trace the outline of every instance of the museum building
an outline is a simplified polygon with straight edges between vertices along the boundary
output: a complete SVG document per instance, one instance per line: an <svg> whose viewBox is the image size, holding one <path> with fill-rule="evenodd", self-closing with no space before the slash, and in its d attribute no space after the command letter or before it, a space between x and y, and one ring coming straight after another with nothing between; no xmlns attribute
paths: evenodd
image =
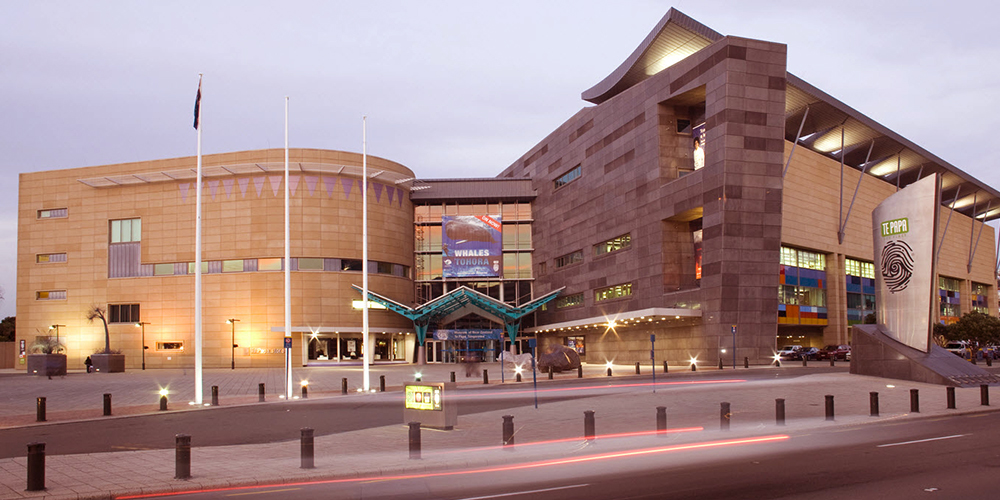
<svg viewBox="0 0 1000 500"><path fill-rule="evenodd" d="M554 298L520 320L517 341L499 341L505 325L488 312L461 308L439 317L426 331L427 362L493 357L500 349L526 350L525 338L574 347L588 363L649 361L650 353L671 363L768 362L777 346L850 343L850 328L875 311L871 210L887 196L930 174L940 177L939 249L940 321L951 322L970 310L997 314L995 234L983 224L1000 215L1000 193L787 71L785 44L721 35L672 8L620 67L582 94L586 106L492 179L420 179L403 164L368 156L370 292L377 309L371 309L371 358L374 362L415 361L419 336L413 322L393 311L393 303L417 307L459 291L518 308L550 293ZM17 339L29 345L57 334L66 346L72 368L105 342L102 324L85 320L93 305L107 309L112 347L124 351L129 367L179 367L193 364L195 157L20 174L18 238ZM281 366L283 357L283 150L260 150L206 156L203 208L204 354L207 367ZM362 356L360 295L352 286L361 283L361 155L338 151L292 149L290 183L293 364L345 363Z"/></svg>

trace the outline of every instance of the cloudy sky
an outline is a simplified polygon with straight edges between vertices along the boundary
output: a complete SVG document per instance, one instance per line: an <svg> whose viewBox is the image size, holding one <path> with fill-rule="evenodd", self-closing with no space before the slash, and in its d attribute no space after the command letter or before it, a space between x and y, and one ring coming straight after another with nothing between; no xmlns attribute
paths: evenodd
<svg viewBox="0 0 1000 500"><path fill-rule="evenodd" d="M11 0L0 3L0 251L0 284L6 292L0 316L14 315L17 173L194 155L192 108L199 73L205 73L203 108L204 152L212 153L283 146L283 99L290 96L291 146L361 151L360 117L368 115L369 152L404 164L424 178L494 176L585 105L579 94L616 69L672 6L721 33L788 44L788 70L993 187L1000 187L1000 144L993 135L1000 127L1000 46L994 37L1000 26L1000 4L983 2L859 1L824 2L748 1L457 1L205 1L201 2L79 1L28 2Z"/></svg>

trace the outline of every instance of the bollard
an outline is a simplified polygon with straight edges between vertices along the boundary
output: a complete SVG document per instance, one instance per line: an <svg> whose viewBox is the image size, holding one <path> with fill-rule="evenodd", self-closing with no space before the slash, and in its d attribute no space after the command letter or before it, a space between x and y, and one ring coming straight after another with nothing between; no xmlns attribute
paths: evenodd
<svg viewBox="0 0 1000 500"><path fill-rule="evenodd" d="M211 386L211 406L219 406L219 393L218 386Z"/></svg>
<svg viewBox="0 0 1000 500"><path fill-rule="evenodd" d="M641 363L637 362L635 364L635 374L637 375L641 374L640 371L640 364Z"/></svg>
<svg viewBox="0 0 1000 500"><path fill-rule="evenodd" d="M825 395L825 401L826 421L834 421L834 395Z"/></svg>
<svg viewBox="0 0 1000 500"><path fill-rule="evenodd" d="M342 379L342 395L346 395L348 392L348 382L346 377L345 377L343 378Z"/></svg>
<svg viewBox="0 0 1000 500"><path fill-rule="evenodd" d="M875 417L879 417L879 397L878 392L870 392L870 416Z"/></svg>
<svg viewBox="0 0 1000 500"><path fill-rule="evenodd" d="M517 372L515 376L515 381L518 382L522 382L522 377L520 372Z"/></svg>
<svg viewBox="0 0 1000 500"><path fill-rule="evenodd" d="M947 405L947 409L956 409L955 392L955 387L946 387Z"/></svg>
<svg viewBox="0 0 1000 500"><path fill-rule="evenodd" d="M667 429L667 420L666 407L662 406L658 406L656 409L656 419L657 431L659 435L666 435Z"/></svg>
<svg viewBox="0 0 1000 500"><path fill-rule="evenodd" d="M986 359L986 363L988 367L992 367L992 356L988 356L984 359Z"/></svg>
<svg viewBox="0 0 1000 500"><path fill-rule="evenodd" d="M108 393L103 393L103 416L112 416L112 394Z"/></svg>
<svg viewBox="0 0 1000 500"><path fill-rule="evenodd" d="M46 397L36 397L36 419L38 422L42 422L46 421Z"/></svg>
<svg viewBox="0 0 1000 500"><path fill-rule="evenodd" d="M805 355L803 355L802 360L802 366L805 367L807 366L807 356Z"/></svg>
<svg viewBox="0 0 1000 500"><path fill-rule="evenodd" d="M379 380L379 391L381 392L385 392L386 388L385 375L380 375ZM454 382L454 372L452 372L452 376L453 376L452 382Z"/></svg>
<svg viewBox="0 0 1000 500"><path fill-rule="evenodd" d="M785 399L779 398L775 400L776 425L781 426L785 426Z"/></svg>
<svg viewBox="0 0 1000 500"><path fill-rule="evenodd" d="M749 368L749 361L748 357L745 357L744 360L744 368Z"/></svg>
<svg viewBox="0 0 1000 500"><path fill-rule="evenodd" d="M456 383L456 374L453 370L451 373L450 371L450 381L454 383L455 381Z"/></svg>
<svg viewBox="0 0 1000 500"><path fill-rule="evenodd" d="M420 422L408 422L409 430L409 459L421 459L421 445Z"/></svg>
<svg viewBox="0 0 1000 500"><path fill-rule="evenodd" d="M592 442L595 438L595 427L594 410L587 410L583 413L585 414L584 429L585 439Z"/></svg>
<svg viewBox="0 0 1000 500"><path fill-rule="evenodd" d="M981 406L989 406L989 386L984 384L980 385L981 395Z"/></svg>
<svg viewBox="0 0 1000 500"><path fill-rule="evenodd" d="M175 435L176 448L175 453L175 479L189 479L191 476L190 472L191 460L191 439L189 435L181 434Z"/></svg>
<svg viewBox="0 0 1000 500"><path fill-rule="evenodd" d="M161 397L159 401L159 411L167 411L168 407L167 406L168 402L167 397L166 395L161 395Z"/></svg>
<svg viewBox="0 0 1000 500"><path fill-rule="evenodd" d="M259 383L258 386L258 390L259 402L265 402L265 384L263 383Z"/></svg>
<svg viewBox="0 0 1000 500"><path fill-rule="evenodd" d="M502 428L502 440L503 446L514 446L514 434L513 415L505 415L501 418L503 419Z"/></svg>
<svg viewBox="0 0 1000 500"><path fill-rule="evenodd" d="M694 362L692 363L691 364L691 371L693 372L697 371L697 364L698 363Z"/></svg>
<svg viewBox="0 0 1000 500"><path fill-rule="evenodd" d="M34 442L27 444L27 491L38 491L45 490L45 442Z"/></svg>
<svg viewBox="0 0 1000 500"><path fill-rule="evenodd" d="M831 355L830 362L830 366L833 367L835 366L835 355Z"/></svg>
<svg viewBox="0 0 1000 500"><path fill-rule="evenodd" d="M723 369L724 369L723 361L721 357L719 358L718 369L722 370Z"/></svg>
<svg viewBox="0 0 1000 500"><path fill-rule="evenodd" d="M610 377L612 376L612 368L609 366L607 369L607 376Z"/></svg>
<svg viewBox="0 0 1000 500"><path fill-rule="evenodd" d="M301 398L303 399L307 399L308 397L308 385L306 384L302 384L301 387Z"/></svg>
<svg viewBox="0 0 1000 500"><path fill-rule="evenodd" d="M310 469L314 468L314 429L310 428L301 428L300 433L300 454L301 458L300 463L300 468L306 469Z"/></svg>
<svg viewBox="0 0 1000 500"><path fill-rule="evenodd" d="M726 431L730 429L731 413L730 402L722 402L720 410L720 430Z"/></svg>
<svg viewBox="0 0 1000 500"><path fill-rule="evenodd" d="M577 372L578 378L583 378L583 374L582 363L579 365L578 366L578 374Z"/></svg>
<svg viewBox="0 0 1000 500"><path fill-rule="evenodd" d="M489 384L488 371L489 370L484 369L483 372L483 383L485 384Z"/></svg>
<svg viewBox="0 0 1000 500"><path fill-rule="evenodd" d="M774 366L780 368L781 366L780 358L776 357L774 359Z"/></svg>
<svg viewBox="0 0 1000 500"><path fill-rule="evenodd" d="M553 380L554 374L553 370L550 369L548 372L548 378L549 380Z"/></svg>
<svg viewBox="0 0 1000 500"><path fill-rule="evenodd" d="M919 413L919 393L918 389L910 389L910 411L914 413Z"/></svg>

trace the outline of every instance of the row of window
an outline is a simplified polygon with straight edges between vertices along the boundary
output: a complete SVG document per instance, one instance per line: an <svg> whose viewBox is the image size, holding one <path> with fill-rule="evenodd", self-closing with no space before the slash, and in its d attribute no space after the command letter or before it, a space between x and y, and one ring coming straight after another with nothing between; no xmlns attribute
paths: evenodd
<svg viewBox="0 0 1000 500"><path fill-rule="evenodd" d="M554 180L554 189L558 189L582 176L582 165L577 165Z"/></svg>
<svg viewBox="0 0 1000 500"><path fill-rule="evenodd" d="M503 223L502 228L502 249L507 250L528 250L532 249L531 225L526 223L518 224ZM415 225L415 252L442 252L442 227L439 222L426 225Z"/></svg>
<svg viewBox="0 0 1000 500"><path fill-rule="evenodd" d="M532 279L532 254L528 252L504 252L503 257L503 271L502 278L507 279ZM415 254L416 265L418 270L415 277L415 281L429 281L442 279L443 273L443 256L439 253Z"/></svg>
<svg viewBox="0 0 1000 500"><path fill-rule="evenodd" d="M449 215L469 215L500 214L503 222L516 221L528 221L532 220L531 204L527 202L506 202L502 203L450 204L414 205L414 217L416 222L441 222L442 216Z"/></svg>
<svg viewBox="0 0 1000 500"><path fill-rule="evenodd" d="M593 256L598 257L624 249L631 246L631 237L630 232L626 234L604 241L593 246ZM555 258L555 268L559 269L577 263L584 261L584 254L582 249L580 249Z"/></svg>
<svg viewBox="0 0 1000 500"><path fill-rule="evenodd" d="M68 209L64 208L57 209L45 209L37 211L37 219L60 218L64 218L68 217Z"/></svg>
<svg viewBox="0 0 1000 500"><path fill-rule="evenodd" d="M632 283L624 283L594 290L594 301L599 302L627 297L632 295ZM556 308L563 308L584 305L584 292L561 296L555 302Z"/></svg>
<svg viewBox="0 0 1000 500"><path fill-rule="evenodd" d="M254 259L240 259L202 262L202 274L212 274L223 273L280 271L284 270L282 258L258 258ZM330 272L345 271L363 271L363 261L359 259L317 258L291 258L291 271L326 271ZM195 274L195 262L186 263L165 263L153 265L153 276L161 276ZM369 273L391 275L401 277L409 277L410 271L409 266L378 261L369 261Z"/></svg>

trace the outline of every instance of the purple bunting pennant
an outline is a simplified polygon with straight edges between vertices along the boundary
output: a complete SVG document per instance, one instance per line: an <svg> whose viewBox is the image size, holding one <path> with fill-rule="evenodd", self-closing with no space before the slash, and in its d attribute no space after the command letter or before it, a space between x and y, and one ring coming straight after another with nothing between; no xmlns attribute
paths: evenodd
<svg viewBox="0 0 1000 500"><path fill-rule="evenodd" d="M282 179L282 176L278 176L269 176L268 178L270 182L274 196L277 198Z"/></svg>
<svg viewBox="0 0 1000 500"><path fill-rule="evenodd" d="M250 178L246 177L244 178L239 178L238 182L240 189L242 198L245 198L247 189L249 184Z"/></svg>
<svg viewBox="0 0 1000 500"><path fill-rule="evenodd" d="M312 197L314 194L319 178L315 176L306 176L305 178L307 187L309 192L309 196Z"/></svg>
<svg viewBox="0 0 1000 500"><path fill-rule="evenodd" d="M252 180L254 180L256 191L259 199L262 195L262 190L264 185L265 179L264 177L256 177Z"/></svg>
<svg viewBox="0 0 1000 500"><path fill-rule="evenodd" d="M218 187L220 182L217 180L212 180L207 182L212 200L215 201Z"/></svg>
<svg viewBox="0 0 1000 500"><path fill-rule="evenodd" d="M180 191L182 198L182 202L186 202L186 198L190 187L190 183L180 183L179 186Z"/></svg>
<svg viewBox="0 0 1000 500"><path fill-rule="evenodd" d="M328 197L333 197L336 181L336 177L323 177L323 182L324 182Z"/></svg>
<svg viewBox="0 0 1000 500"><path fill-rule="evenodd" d="M370 183L374 189L376 199L376 203L380 202L380 200L382 193L384 185L380 183L376 182L372 182Z"/></svg>
<svg viewBox="0 0 1000 500"><path fill-rule="evenodd" d="M354 183L351 179L341 179L341 183L343 188L345 199L349 199L350 194Z"/></svg>
<svg viewBox="0 0 1000 500"><path fill-rule="evenodd" d="M295 195L300 178L300 176L289 176L289 183L290 195L293 196Z"/></svg>
<svg viewBox="0 0 1000 500"><path fill-rule="evenodd" d="M234 184L234 179L228 178L223 180L223 184L226 194L226 198L229 199L232 197L232 192Z"/></svg>

